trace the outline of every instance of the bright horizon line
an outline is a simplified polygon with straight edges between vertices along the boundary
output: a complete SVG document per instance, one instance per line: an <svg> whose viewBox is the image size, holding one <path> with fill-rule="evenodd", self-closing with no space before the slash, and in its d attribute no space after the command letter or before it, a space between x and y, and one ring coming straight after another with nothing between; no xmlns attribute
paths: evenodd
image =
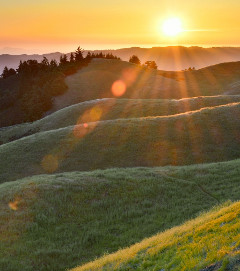
<svg viewBox="0 0 240 271"><path fill-rule="evenodd" d="M147 49L156 48L179 47L184 47L188 48L192 47L213 48L221 48L219 47L226 48L236 48L240 47L240 43L239 45L233 44L232 45L226 44L211 44L213 45L205 44L191 44L193 45L185 44L179 44L175 43L177 44L146 44L148 45L140 44L120 44L112 45L114 44L104 45L86 45L86 46L79 44L84 50L84 51L103 50L101 51L110 50L115 50L133 48L142 48ZM27 54L46 54L59 52L62 53L67 53L74 52L78 45L66 46L57 45L55 46L50 46L52 48L46 49L39 49L37 48L31 49L29 48L5 46L0 48L0 53L1 55L6 54L12 55ZM53 47L59 47L59 49L53 49ZM13 53L13 51L15 51L18 53ZM39 46L39 48L43 47Z"/></svg>

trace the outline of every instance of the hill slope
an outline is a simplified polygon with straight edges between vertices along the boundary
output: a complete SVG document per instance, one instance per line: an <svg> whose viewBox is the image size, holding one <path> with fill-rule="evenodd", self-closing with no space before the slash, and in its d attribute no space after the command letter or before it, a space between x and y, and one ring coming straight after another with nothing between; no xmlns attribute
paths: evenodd
<svg viewBox="0 0 240 271"><path fill-rule="evenodd" d="M165 99L161 100L157 99L115 99L111 98L84 102L64 108L40 120L30 123L7 127L0 129L0 144L2 144L39 132L47 131L62 128L73 125L106 120L113 120L123 118L133 118L157 116L167 116L197 110L206 107L213 107L226 104L240 102L240 96L226 96L216 96L202 97L188 98L177 100L171 100Z"/></svg>
<svg viewBox="0 0 240 271"><path fill-rule="evenodd" d="M54 98L54 104L51 112L56 111L64 107L88 100L106 98L111 98L115 97L112 92L112 85L119 80L123 81L127 88L125 93L121 96L122 98L143 99L177 99L191 97L220 95L231 89L232 84L240 80L240 62L226 63L221 64L194 71L178 72L159 71L148 69L126 62L117 60L97 59L93 59L89 65L81 70L65 79L68 90L64 95Z"/></svg>
<svg viewBox="0 0 240 271"><path fill-rule="evenodd" d="M240 222L239 218L240 214L240 201L229 206L216 211L213 211L183 225L172 229L145 240L125 250L121 250L115 254L109 255L79 268L72 269L72 271L117 270L193 270L200 270L204 271L217 270L239 270L240 266L240 238L239 234Z"/></svg>
<svg viewBox="0 0 240 271"><path fill-rule="evenodd" d="M118 60L104 59L92 59L91 63L86 67L76 71L76 67L69 66L58 68L53 72L50 68L49 72L42 72L41 69L35 75L31 74L26 75L22 74L8 77L0 80L0 100L1 104L0 117L0 126L3 127L15 124L38 119L42 117L65 107L82 102L96 99L109 98L154 99L176 99L192 97L222 95L223 93L230 94L239 94L240 68L240 62L224 63L199 70L194 71L172 72L155 70ZM64 77L68 74L73 75Z"/></svg>
<svg viewBox="0 0 240 271"><path fill-rule="evenodd" d="M167 117L154 117L103 121L77 125L59 129L38 133L0 146L0 181L5 182L37 174L81 170L91 170L100 168L146 166L175 165L220 161L235 159L240 157L240 147L239 143L240 137L240 103L214 107Z"/></svg>
<svg viewBox="0 0 240 271"><path fill-rule="evenodd" d="M56 271L64 270L90 261L102 255L116 251L120 248L131 245L145 238L177 225L218 204L230 200L235 201L240 199L240 160L230 162L180 167L144 168L97 170L93 172L76 172L37 176L0 185L0 270L11 271Z"/></svg>

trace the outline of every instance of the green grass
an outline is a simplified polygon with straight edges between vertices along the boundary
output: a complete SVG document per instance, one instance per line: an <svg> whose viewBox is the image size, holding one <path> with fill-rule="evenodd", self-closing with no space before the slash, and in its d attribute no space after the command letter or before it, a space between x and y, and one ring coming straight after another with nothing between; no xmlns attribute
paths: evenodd
<svg viewBox="0 0 240 271"><path fill-rule="evenodd" d="M11 271L19 270L26 271L34 270L51 271L71 268L95 259L95 258L133 244L145 238L182 223L215 206L230 200L235 201L240 199L240 159L229 162L181 167L139 168L99 170L91 172L75 172L36 176L14 182L0 184L0 270Z"/></svg>
<svg viewBox="0 0 240 271"><path fill-rule="evenodd" d="M191 97L201 95L217 95L223 93L228 85L239 77L238 63L218 65L197 71L184 73L175 73L142 69L126 62L98 60L92 62L87 68L66 79L69 87L68 93L55 99L53 111L71 105L36 122L0 129L0 210L0 270L13 271L47 271L64 270L75 267L133 244L151 236L181 224L212 208L223 204L227 201L240 201L240 160L221 163L207 164L203 163L232 160L240 157L240 96L224 96L204 97L176 100L160 100L155 98ZM123 251L86 266L106 270L127 270L199 270L212 264L221 270L239 268L239 243L232 240L239 240L239 203L199 218L182 226L161 234ZM101 99L73 105L88 97L93 99L113 96L110 92L112 83L123 76L123 71L132 67L138 75L122 99ZM38 174L52 173L50 176ZM181 168L172 165L185 165ZM158 242L162 238L166 241Z"/></svg>
<svg viewBox="0 0 240 271"><path fill-rule="evenodd" d="M124 80L128 86L126 91L121 98L142 99L177 99L189 97L221 95L229 90L232 83L240 80L240 62L224 63L208 67L200 70L189 72L178 72L158 71L141 67L124 61L100 59L93 59L89 65L78 72L66 78L66 83L68 87L68 92L61 96L55 98L52 111L56 111L67 106L88 100L106 98L113 98L114 96L111 91L111 87L116 80Z"/></svg>
<svg viewBox="0 0 240 271"><path fill-rule="evenodd" d="M132 270L145 271L168 270L204 270L208 271L215 270L239 270L240 266L240 201L229 206L208 213L201 216L194 220L188 222L183 225L172 229L145 240L127 249L121 250L114 254L106 256L100 259L80 267L72 269L72 271L116 270L123 271Z"/></svg>
<svg viewBox="0 0 240 271"><path fill-rule="evenodd" d="M87 127L80 125L39 133L0 146L0 182L13 181L23 177L47 173L98 169L102 168L148 166L179 165L229 160L240 158L240 123L239 119L240 109L240 102L229 105L202 109L197 111L166 117L156 117L112 120L95 123L89 123Z"/></svg>
<svg viewBox="0 0 240 271"><path fill-rule="evenodd" d="M173 87L172 93L168 91L167 95L179 95L178 92L182 95L188 95L188 97L195 96L204 95L204 96L221 94L228 91L232 89L232 84L240 80L240 62L239 61L235 62L230 62L222 63L210 66L197 70L193 71L179 72L173 72L159 71L158 73L163 76L177 80L180 82L184 82L184 85L174 86ZM240 93L237 90L236 93Z"/></svg>
<svg viewBox="0 0 240 271"><path fill-rule="evenodd" d="M12 126L0 129L0 145L38 132L48 131L61 128L76 124L77 123L92 122L102 120L112 120L122 118L133 118L153 116L166 116L197 110L206 107L213 107L227 104L235 102L240 102L240 96L211 96L209 97L202 97L188 98L177 100L172 100L162 99L164 100L154 99L145 100L137 99L106 99L90 101L81 103L64 108L40 120L30 123Z"/></svg>
<svg viewBox="0 0 240 271"><path fill-rule="evenodd" d="M68 87L68 91L64 95L54 98L54 104L51 111L53 112L65 107L88 100L107 98L114 98L111 88L113 84L116 80L124 80L127 84L127 90L121 98L142 99L177 99L189 97L221 95L229 90L231 85L240 79L240 62L225 63L208 67L207 68L191 72L178 72L158 71L141 67L124 61L101 59L93 59L89 65L76 73L66 78L66 83Z"/></svg>

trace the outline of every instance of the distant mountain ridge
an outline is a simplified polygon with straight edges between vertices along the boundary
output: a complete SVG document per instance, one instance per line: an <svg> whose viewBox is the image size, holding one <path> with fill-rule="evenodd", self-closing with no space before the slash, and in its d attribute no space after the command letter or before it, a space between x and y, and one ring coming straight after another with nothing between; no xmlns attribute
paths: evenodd
<svg viewBox="0 0 240 271"><path fill-rule="evenodd" d="M88 51L96 53L100 52L107 53L111 53L119 57L123 60L128 61L131 55L137 55L140 59L142 63L148 60L155 60L158 66L158 69L163 70L170 70L174 71L186 69L190 67L194 67L198 69L208 66L225 62L240 61L240 47L218 47L206 48L195 46L190 47L178 46L169 46L167 47L162 47L142 48L138 47L124 48L111 50L87 50L84 52L88 52ZM6 54L0 55L0 72L3 70L4 66L8 66L10 68L17 68L20 60L25 61L23 60L34 59L41 61L45 55L49 60L54 59L59 60L61 54L63 53L57 52L53 52L55 53L26 55L27 54L17 55L12 55Z"/></svg>
<svg viewBox="0 0 240 271"><path fill-rule="evenodd" d="M42 61L43 57L47 57L49 60L54 59L59 60L59 59L62 54L63 53L57 52L53 52L55 53L43 54L34 54L30 55L24 54L18 55L4 54L0 55L0 73L1 73L6 65L8 68L12 68L16 69L18 66L20 61L26 61L31 59L32 60Z"/></svg>
<svg viewBox="0 0 240 271"><path fill-rule="evenodd" d="M190 67L194 67L198 69L217 64L225 62L240 61L240 47L218 47L206 48L195 46L191 47L177 46L169 46L167 47L162 47L142 48L138 47L126 48L115 50L102 50L102 53L112 53L117 56L124 60L128 61L130 56L137 55L140 59L142 63L148 60L155 60L158 66L158 69L162 70L177 71L189 68ZM92 51L97 53L101 50L97 51Z"/></svg>

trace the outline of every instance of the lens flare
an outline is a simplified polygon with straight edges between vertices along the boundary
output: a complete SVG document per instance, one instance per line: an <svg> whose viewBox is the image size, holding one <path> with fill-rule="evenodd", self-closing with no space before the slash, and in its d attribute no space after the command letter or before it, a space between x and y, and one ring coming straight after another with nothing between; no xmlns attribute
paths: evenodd
<svg viewBox="0 0 240 271"><path fill-rule="evenodd" d="M100 120L100 119L102 115L102 109L100 107L96 106L97 107L93 107L90 112L90 121L96 121Z"/></svg>
<svg viewBox="0 0 240 271"><path fill-rule="evenodd" d="M13 201L8 203L8 205L11 210L17 211L18 210L18 206L20 202L20 201L21 200L17 199Z"/></svg>
<svg viewBox="0 0 240 271"><path fill-rule="evenodd" d="M114 96L119 97L123 95L126 91L126 85L124 81L122 80L118 80L114 82L112 86L112 92Z"/></svg>
<svg viewBox="0 0 240 271"><path fill-rule="evenodd" d="M125 81L127 86L131 86L136 80L137 76L137 72L135 68L128 68L124 70L122 74L123 79L124 83Z"/></svg>
<svg viewBox="0 0 240 271"><path fill-rule="evenodd" d="M79 139L84 137L88 132L88 125L89 124L85 123L82 125L75 125L73 131L74 136Z"/></svg>
<svg viewBox="0 0 240 271"><path fill-rule="evenodd" d="M53 173L54 172L58 169L59 165L58 158L56 156L52 155L48 155L44 157L41 164L43 169L47 172L49 173Z"/></svg>

